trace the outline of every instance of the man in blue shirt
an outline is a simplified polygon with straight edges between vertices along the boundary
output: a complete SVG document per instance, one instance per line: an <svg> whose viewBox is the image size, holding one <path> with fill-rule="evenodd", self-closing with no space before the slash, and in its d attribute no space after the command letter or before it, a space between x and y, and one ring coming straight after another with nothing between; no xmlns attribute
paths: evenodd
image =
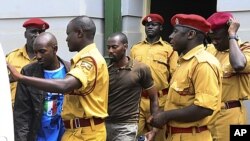
<svg viewBox="0 0 250 141"><path fill-rule="evenodd" d="M48 141L60 141L62 136L64 132L64 128L63 123L61 116L63 100L63 94L59 93L51 93L43 91L20 82L18 82L15 100L14 109L14 119L15 137L15 141L27 140ZM23 75L42 78L49 79L63 79L68 71L70 66L69 62L67 62L59 58L56 54L58 49L57 45L57 41L54 35L48 32L44 32L37 37L34 42L34 51L37 61L33 63L27 65L20 71Z"/></svg>

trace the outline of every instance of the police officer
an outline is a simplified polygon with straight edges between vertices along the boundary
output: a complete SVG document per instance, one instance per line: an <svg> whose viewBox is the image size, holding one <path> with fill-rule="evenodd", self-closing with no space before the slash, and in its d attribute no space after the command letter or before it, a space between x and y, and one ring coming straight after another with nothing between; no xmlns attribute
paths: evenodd
<svg viewBox="0 0 250 141"><path fill-rule="evenodd" d="M40 33L45 32L45 30L49 28L49 24L45 21L40 18L30 18L23 23L23 27L26 29L24 35L26 39L26 43L23 47L15 49L6 55L6 61L10 63L20 72L22 67L36 60L35 57L35 55L33 49L33 44L34 40ZM17 84L18 83L14 82L10 84L11 90L11 96L12 104L14 107L14 104L16 89Z"/></svg>
<svg viewBox="0 0 250 141"><path fill-rule="evenodd" d="M76 51L78 52L71 60L71 69L67 74L65 79L58 79L48 80L20 75L10 64L8 66L15 80L49 92L58 92L62 93L71 92L70 95L65 95L63 106L62 116L66 130L62 138L62 141L90 141L88 140L102 141L106 141L106 130L104 120L107 116L108 96L108 86L109 76L106 62L94 43L94 38L96 30L96 27L93 21L87 16L78 16L70 21L67 27L67 40L70 52Z"/></svg>
<svg viewBox="0 0 250 141"><path fill-rule="evenodd" d="M160 33L162 32L163 28L164 19L158 14L152 14L154 13L148 15L143 18L142 23L145 27L145 31L147 36L146 39L132 46L130 54L131 58L132 58L140 62L144 63L150 67L153 79L154 79L155 85L158 91L159 103L159 108L163 109L166 99L166 94L168 93L169 83L172 71L176 68L178 55L173 50L171 46L168 42L162 40ZM150 116L149 99L147 92L143 92L141 95L140 110L139 127L138 131L138 135L140 135L151 130L151 127L147 124L147 120ZM165 130L160 130L157 134L155 139L157 140L164 141L165 135Z"/></svg>
<svg viewBox="0 0 250 141"><path fill-rule="evenodd" d="M167 101L163 112L153 115L152 119L150 120L152 125L159 127L163 125L167 125L167 131L166 133L168 136L167 140L179 141L183 140L198 141L212 141L211 133L208 129L207 125L211 119L209 116L220 106L221 94L221 76L222 74L219 62L215 57L206 51L203 42L205 35L210 29L210 25L202 16L191 14L176 14L171 19L171 23L174 27L172 34L169 36L171 41L170 42L173 46L174 50L177 51L180 57L178 61L178 66L171 79Z"/></svg>
<svg viewBox="0 0 250 141"><path fill-rule="evenodd" d="M222 106L220 112L216 116L214 124L212 124L211 129L213 137L216 141L229 141L229 129L231 124L247 124L247 120L246 117L247 113L242 101L249 99L250 90L249 85L250 76L248 75L250 72L250 46L249 42L241 43L238 37L237 32L241 24L235 19L231 13L227 12L216 12L210 16L207 20L211 25L211 30L208 34L216 50L214 53L215 57L218 59L222 66L223 71L222 92Z"/></svg>

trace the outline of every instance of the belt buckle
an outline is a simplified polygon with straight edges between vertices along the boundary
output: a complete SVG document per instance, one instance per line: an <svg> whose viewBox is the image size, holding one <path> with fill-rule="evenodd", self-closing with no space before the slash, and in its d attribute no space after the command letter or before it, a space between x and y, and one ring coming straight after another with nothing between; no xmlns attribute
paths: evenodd
<svg viewBox="0 0 250 141"><path fill-rule="evenodd" d="M79 128L81 126L80 123L80 119L79 118L75 118L74 120L75 128Z"/></svg>
<svg viewBox="0 0 250 141"><path fill-rule="evenodd" d="M167 126L167 128L169 131L170 136L172 133L172 127L170 126ZM168 128L169 127L169 129Z"/></svg>
<svg viewBox="0 0 250 141"><path fill-rule="evenodd" d="M201 132L200 127L195 127L196 133L200 133Z"/></svg>
<svg viewBox="0 0 250 141"><path fill-rule="evenodd" d="M227 102L225 102L225 105L226 109L230 109L229 103Z"/></svg>

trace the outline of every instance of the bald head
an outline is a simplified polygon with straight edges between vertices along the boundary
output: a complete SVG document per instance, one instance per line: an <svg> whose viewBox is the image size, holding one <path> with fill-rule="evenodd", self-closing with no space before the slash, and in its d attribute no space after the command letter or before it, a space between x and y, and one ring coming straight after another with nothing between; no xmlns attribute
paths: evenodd
<svg viewBox="0 0 250 141"><path fill-rule="evenodd" d="M115 39L119 41L124 44L127 44L128 42L127 36L123 33L119 32L114 32L116 33L112 33L108 38L108 40L111 39Z"/></svg>
<svg viewBox="0 0 250 141"><path fill-rule="evenodd" d="M90 39L88 40L93 40L95 35L96 29L95 22L94 24L93 20L86 16L79 16L75 18L70 21L70 25L71 23L75 31L80 30L87 34L86 38Z"/></svg>
<svg viewBox="0 0 250 141"><path fill-rule="evenodd" d="M58 48L57 45L57 41L54 35L48 32L45 32L38 35L34 42L33 49L36 56L36 58L39 64L43 67L48 70L52 70L56 69L60 66L58 62L57 53Z"/></svg>
<svg viewBox="0 0 250 141"><path fill-rule="evenodd" d="M42 45L40 44L52 47L57 47L57 40L55 36L51 33L47 32L42 32L44 33L39 34L35 40L34 43L34 47L38 45Z"/></svg>

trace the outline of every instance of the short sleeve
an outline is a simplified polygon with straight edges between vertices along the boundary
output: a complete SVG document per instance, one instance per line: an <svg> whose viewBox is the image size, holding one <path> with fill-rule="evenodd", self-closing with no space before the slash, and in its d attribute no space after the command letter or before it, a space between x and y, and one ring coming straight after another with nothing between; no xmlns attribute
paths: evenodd
<svg viewBox="0 0 250 141"><path fill-rule="evenodd" d="M82 93L80 94L89 93L95 86L97 74L97 67L94 59L86 57L87 58L83 58L79 61L76 64L74 68L70 70L69 74L75 77L82 83L82 87L74 92L78 93Z"/></svg>
<svg viewBox="0 0 250 141"><path fill-rule="evenodd" d="M140 82L142 86L144 89L148 89L152 87L154 84L153 78L152 77L151 72L149 67L145 65L142 66L145 66L140 69L140 73L141 79L140 79L141 81Z"/></svg>
<svg viewBox="0 0 250 141"><path fill-rule="evenodd" d="M198 64L195 69L193 75L192 80L194 84L195 92L195 99L194 104L199 106L214 110L218 109L219 104L221 100L221 78L219 72L219 70L213 70L215 69L211 67L211 65L206 62L205 62Z"/></svg>

